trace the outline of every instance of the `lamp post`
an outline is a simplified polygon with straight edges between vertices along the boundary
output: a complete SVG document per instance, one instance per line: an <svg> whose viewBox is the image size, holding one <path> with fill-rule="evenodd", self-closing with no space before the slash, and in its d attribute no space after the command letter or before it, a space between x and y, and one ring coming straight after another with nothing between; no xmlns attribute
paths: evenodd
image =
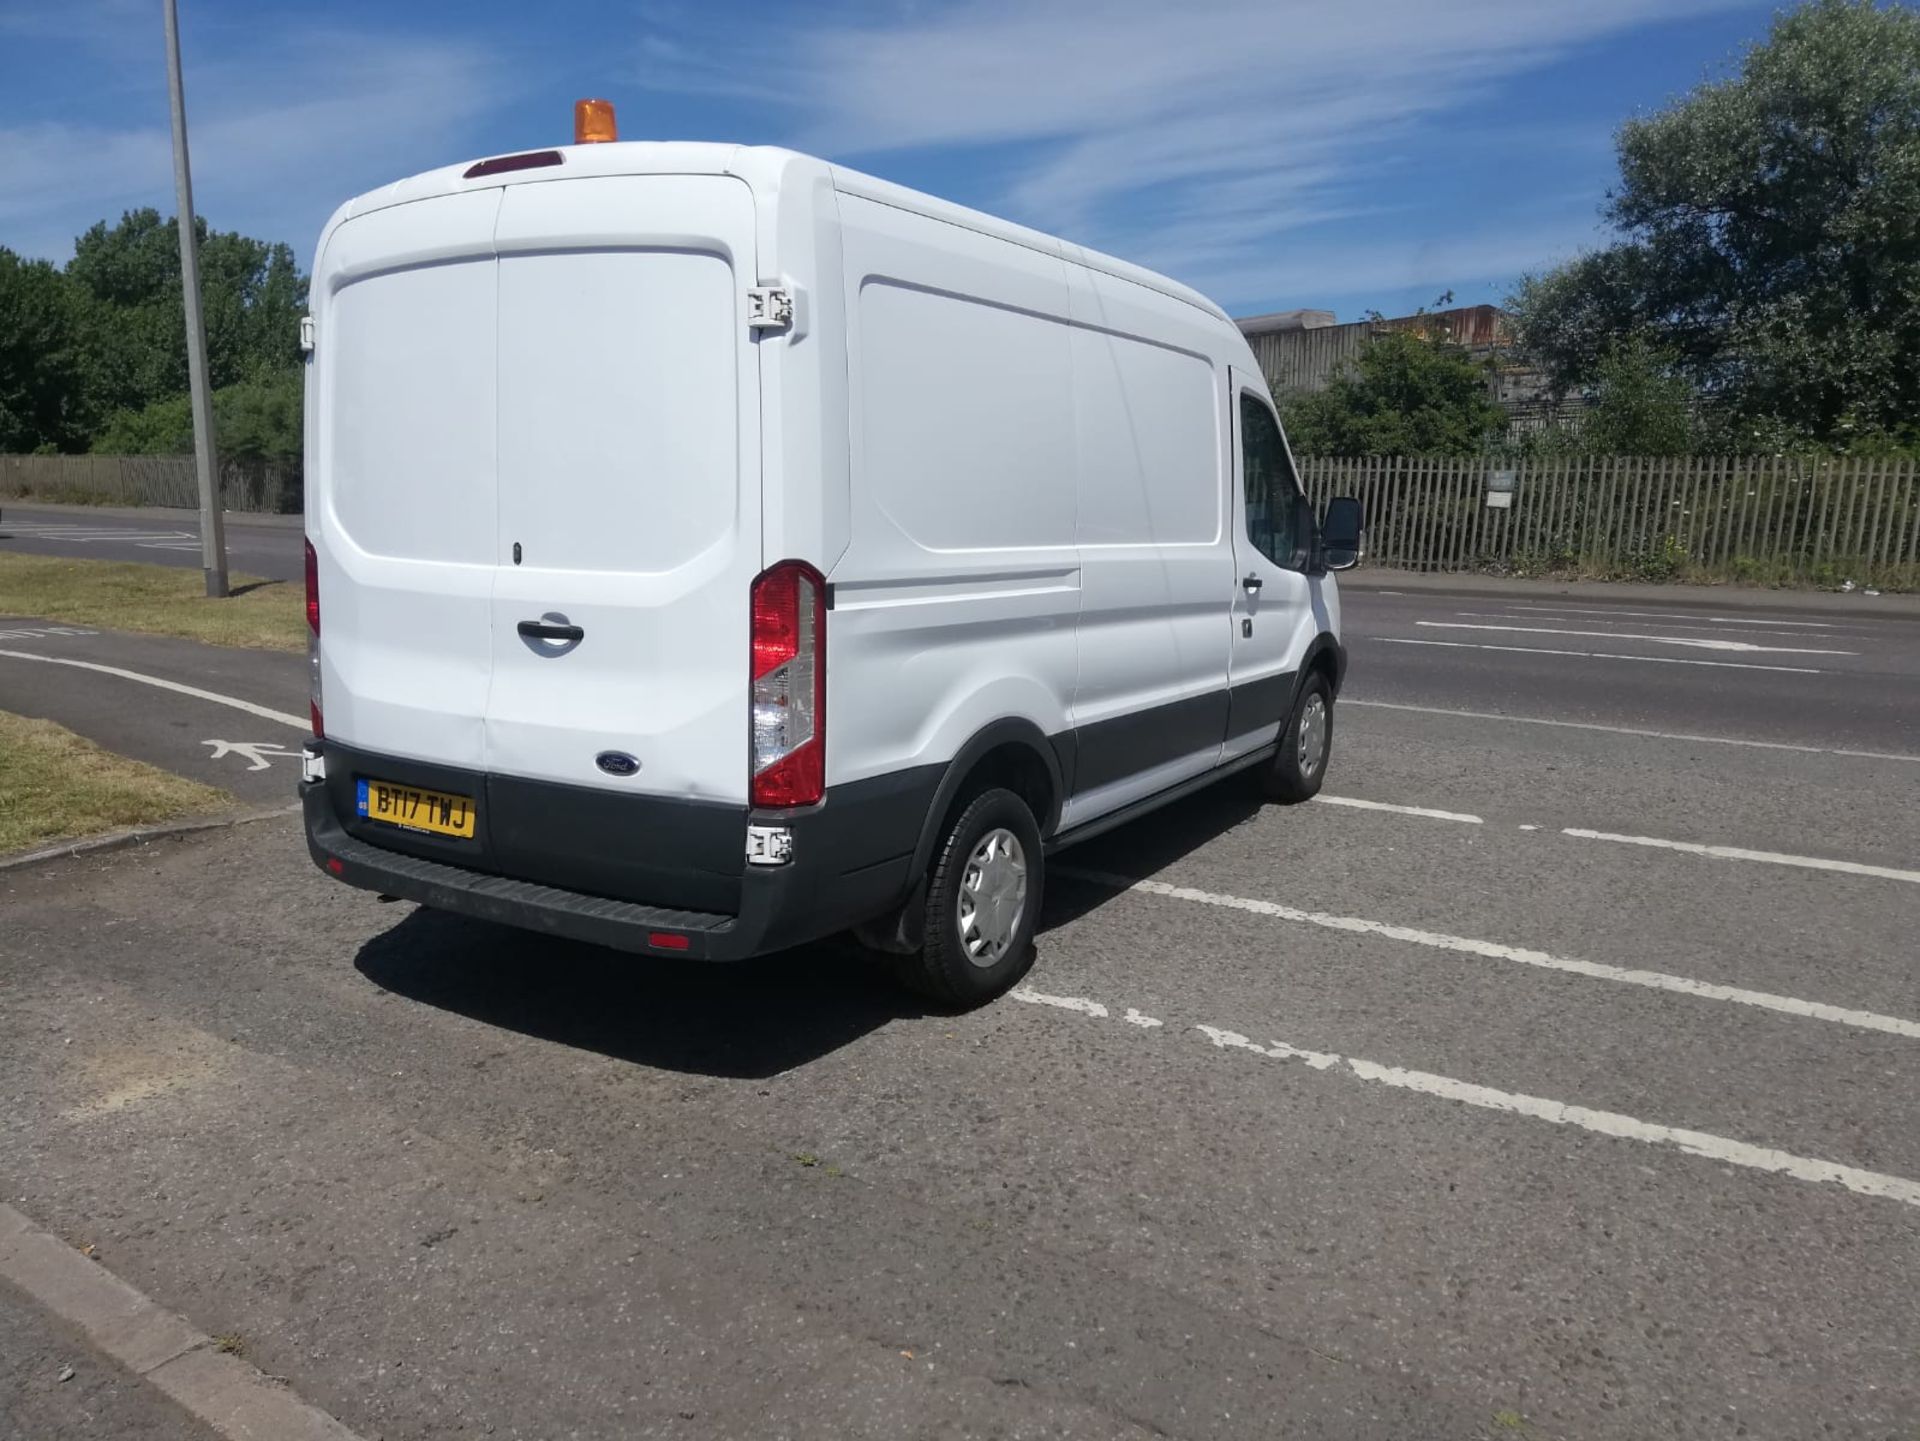
<svg viewBox="0 0 1920 1441"><path fill-rule="evenodd" d="M173 147L190 391L206 595L217 599L228 596L228 573L206 355L204 320L201 305L195 214L193 206L177 18L176 0L163 0L167 51Z"/></svg>

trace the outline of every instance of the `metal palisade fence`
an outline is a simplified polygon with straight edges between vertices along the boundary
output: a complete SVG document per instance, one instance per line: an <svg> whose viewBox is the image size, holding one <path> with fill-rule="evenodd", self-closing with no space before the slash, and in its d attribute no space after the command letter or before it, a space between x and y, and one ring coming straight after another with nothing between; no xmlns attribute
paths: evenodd
<svg viewBox="0 0 1920 1441"><path fill-rule="evenodd" d="M0 498L29 499L71 503L198 509L198 492L192 455L120 456L90 455L0 455ZM223 507L231 511L298 513L303 502L299 470L258 461L223 460L220 468Z"/></svg>
<svg viewBox="0 0 1920 1441"><path fill-rule="evenodd" d="M1602 456L1512 461L1450 457L1319 458L1301 460L1302 482L1316 501L1342 494L1359 497L1366 511L1368 559L1382 565L1419 570L1582 575L1617 579L1746 581L1920 589L1920 463L1910 459L1691 456L1647 458Z"/></svg>

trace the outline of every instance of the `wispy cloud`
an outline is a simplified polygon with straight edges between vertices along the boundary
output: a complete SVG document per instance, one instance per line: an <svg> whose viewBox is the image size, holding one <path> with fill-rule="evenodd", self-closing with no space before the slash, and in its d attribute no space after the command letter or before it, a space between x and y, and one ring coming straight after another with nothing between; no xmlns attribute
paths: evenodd
<svg viewBox="0 0 1920 1441"><path fill-rule="evenodd" d="M348 30L295 21L223 36L186 71L197 210L222 228L238 228L307 247L332 206L351 193L463 154L465 133L502 90L500 66L478 45L383 31ZM29 253L64 258L75 235L95 221L144 204L174 210L171 140L156 18L142 54L150 79L121 111L130 122L116 127L48 120L0 129L0 242ZM107 50L126 42L109 5L82 8L63 29L41 29L42 37Z"/></svg>
<svg viewBox="0 0 1920 1441"><path fill-rule="evenodd" d="M828 155L882 164L894 153L1000 148L999 208L1034 224L1173 269L1210 291L1228 293L1285 248L1279 237L1321 220L1393 204L1391 186L1431 120L1466 120L1509 78L1623 31L1727 6L1730 0L1447 0L1375 0L1364 5L1305 0L1061 0L970 0L935 11L914 6L865 17L829 12L777 37L749 69L787 107L793 144ZM722 59L658 20L649 30L646 84L720 92L744 73L737 49ZM1450 283L1440 265L1458 249L1442 244L1428 253L1434 284ZM1331 289L1357 289L1358 262L1347 264Z"/></svg>

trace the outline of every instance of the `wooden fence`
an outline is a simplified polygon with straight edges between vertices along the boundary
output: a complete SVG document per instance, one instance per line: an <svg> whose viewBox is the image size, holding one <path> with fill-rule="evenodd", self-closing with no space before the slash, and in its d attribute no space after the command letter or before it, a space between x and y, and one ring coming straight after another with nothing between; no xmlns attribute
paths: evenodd
<svg viewBox="0 0 1920 1441"><path fill-rule="evenodd" d="M0 457L0 497L71 503L198 509L198 493L193 456L24 455ZM228 460L221 463L223 508L235 511L298 513L303 503L299 471L264 463Z"/></svg>
<svg viewBox="0 0 1920 1441"><path fill-rule="evenodd" d="M1591 457L1509 462L1468 458L1303 459L1302 482L1317 501L1336 494L1356 495L1366 510L1369 559L1383 565L1421 570L1584 575L1621 579L1696 579L1920 588L1920 462L1863 458Z"/></svg>

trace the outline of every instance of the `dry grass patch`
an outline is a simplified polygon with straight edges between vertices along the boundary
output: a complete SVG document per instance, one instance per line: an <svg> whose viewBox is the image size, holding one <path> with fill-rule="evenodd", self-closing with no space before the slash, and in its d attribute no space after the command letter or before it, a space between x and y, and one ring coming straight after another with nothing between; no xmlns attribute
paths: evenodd
<svg viewBox="0 0 1920 1441"><path fill-rule="evenodd" d="M0 616L19 616L186 638L218 645L300 652L306 643L303 591L300 586L242 576L231 578L237 594L220 601L205 597L203 574L196 568L0 553Z"/></svg>
<svg viewBox="0 0 1920 1441"><path fill-rule="evenodd" d="M232 804L232 797L223 791L188 780L106 750L56 724L0 711L0 854L137 825L153 824L183 815L215 811Z"/></svg>

